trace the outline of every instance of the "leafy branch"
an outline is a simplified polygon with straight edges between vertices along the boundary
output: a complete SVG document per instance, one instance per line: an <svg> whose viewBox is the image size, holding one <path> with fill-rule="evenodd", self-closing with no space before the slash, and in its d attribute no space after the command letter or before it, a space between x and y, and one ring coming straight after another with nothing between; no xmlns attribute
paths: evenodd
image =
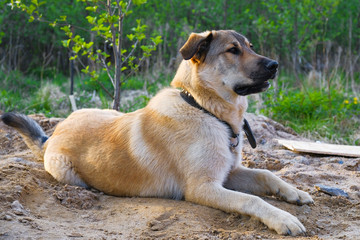
<svg viewBox="0 0 360 240"><path fill-rule="evenodd" d="M29 22L38 21L47 23L53 27L59 27L66 35L67 39L62 41L63 46L67 48L72 52L70 60L76 60L81 56L85 56L90 60L101 66L103 71L106 71L114 89L114 94L110 94L105 88L103 84L99 84L114 100L113 109L119 110L120 104L120 93L122 82L124 81L123 72L137 72L144 59L150 57L152 52L156 50L156 46L162 42L161 36L150 37L151 43L146 45L145 41L149 38L145 34L147 26L141 23L140 19L136 20L137 26L131 29L131 33L126 35L127 40L133 43L130 49L123 49L124 41L124 32L123 25L125 18L133 12L130 9L133 4L138 6L146 3L146 0L129 0L125 1L115 0L107 0L106 2L99 0L76 0L84 3L84 10L89 14L85 17L90 26L89 29L79 27L69 22L66 15L62 15L51 21L43 17L41 7L46 5L45 1L32 0L27 4L20 0L17 1L11 0L10 6L13 8L18 8L27 13L29 16ZM116 62L107 61L111 58L111 53L95 47L94 41L86 41L84 36L75 33L74 29L80 29L85 31L94 33L102 39L103 45L109 46L112 50L112 55ZM81 71L90 75L92 80L98 82L99 74L96 70L90 70L88 65ZM141 54L136 50L141 49Z"/></svg>

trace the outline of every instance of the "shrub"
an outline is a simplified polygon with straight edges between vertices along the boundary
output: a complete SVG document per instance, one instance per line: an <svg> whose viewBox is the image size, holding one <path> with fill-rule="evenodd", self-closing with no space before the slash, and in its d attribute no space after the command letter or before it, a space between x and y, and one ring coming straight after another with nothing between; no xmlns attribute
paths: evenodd
<svg viewBox="0 0 360 240"><path fill-rule="evenodd" d="M354 131L358 130L360 126L360 105L356 97L347 97L345 93L337 90L331 90L329 94L323 91L314 89L307 89L306 91L294 90L280 90L278 94L274 94L274 90L268 92L263 96L264 106L259 112L294 129L295 131L315 140L323 140L338 143L356 144L356 139L354 139Z"/></svg>

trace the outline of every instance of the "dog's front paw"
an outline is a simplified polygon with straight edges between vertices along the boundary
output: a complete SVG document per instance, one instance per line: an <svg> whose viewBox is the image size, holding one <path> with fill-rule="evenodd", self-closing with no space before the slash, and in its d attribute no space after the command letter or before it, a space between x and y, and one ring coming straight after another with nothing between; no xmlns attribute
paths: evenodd
<svg viewBox="0 0 360 240"><path fill-rule="evenodd" d="M290 203L292 203L300 205L306 204L310 204L314 203L313 199L312 198L308 193L301 190L297 189L293 187L287 187L289 188L279 189L279 190L277 194L279 197Z"/></svg>
<svg viewBox="0 0 360 240"><path fill-rule="evenodd" d="M275 230L278 234L295 236L300 234L304 234L306 231L306 229L298 219L294 216L289 213L279 209L276 209L271 215L268 219L263 219L263 222L271 229Z"/></svg>

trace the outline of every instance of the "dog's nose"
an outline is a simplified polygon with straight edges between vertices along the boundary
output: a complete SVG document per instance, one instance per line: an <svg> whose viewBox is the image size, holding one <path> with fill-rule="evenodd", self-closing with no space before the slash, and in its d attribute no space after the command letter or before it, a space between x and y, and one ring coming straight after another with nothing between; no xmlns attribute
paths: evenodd
<svg viewBox="0 0 360 240"><path fill-rule="evenodd" d="M273 60L269 61L265 66L269 71L273 71L277 69L278 67L278 62Z"/></svg>

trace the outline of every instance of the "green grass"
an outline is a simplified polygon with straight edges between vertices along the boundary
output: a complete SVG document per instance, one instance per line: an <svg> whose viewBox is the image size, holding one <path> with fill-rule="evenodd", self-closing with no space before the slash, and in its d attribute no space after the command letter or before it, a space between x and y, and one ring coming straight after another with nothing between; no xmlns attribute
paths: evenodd
<svg viewBox="0 0 360 240"><path fill-rule="evenodd" d="M15 71L7 73L0 71L0 78L2 81L0 91L0 110L6 112L11 111L15 111L27 114L42 113L46 116L65 117L71 113L71 108L68 96L70 91L70 83L69 78L60 74L56 74L43 80L37 75L30 75L26 76L19 72ZM154 76L133 76L126 80L122 85L122 90L147 90L147 95L136 97L133 101L122 106L120 110L126 112L133 111L145 106L153 95L162 88L169 85L172 76L167 76L162 74L158 74ZM74 94L78 108L111 108L112 103L112 99L99 83L86 76L77 76L74 81ZM106 73L101 73L98 81L111 93L114 91ZM96 97L93 99L94 91ZM146 80L146 86L143 85Z"/></svg>
<svg viewBox="0 0 360 240"><path fill-rule="evenodd" d="M327 142L356 145L360 145L360 102L354 93L345 91L340 89L331 89L330 91L318 88L302 86L302 88L288 88L281 86L288 82L288 76L278 78L278 83L280 86L277 91L273 88L261 94L262 105L258 112L294 129L298 133L313 140L318 140ZM255 112L254 101L250 105L251 110Z"/></svg>
<svg viewBox="0 0 360 240"><path fill-rule="evenodd" d="M51 78L42 80L34 75L30 75L26 76L16 71L14 71L7 73L0 71L0 78L2 81L0 92L0 109L5 112L11 111L15 111L27 114L42 113L49 117L51 116L62 117L66 116L71 112L68 98L69 86L69 82L68 78L62 75L55 75ZM82 98L84 97L80 94Z"/></svg>

